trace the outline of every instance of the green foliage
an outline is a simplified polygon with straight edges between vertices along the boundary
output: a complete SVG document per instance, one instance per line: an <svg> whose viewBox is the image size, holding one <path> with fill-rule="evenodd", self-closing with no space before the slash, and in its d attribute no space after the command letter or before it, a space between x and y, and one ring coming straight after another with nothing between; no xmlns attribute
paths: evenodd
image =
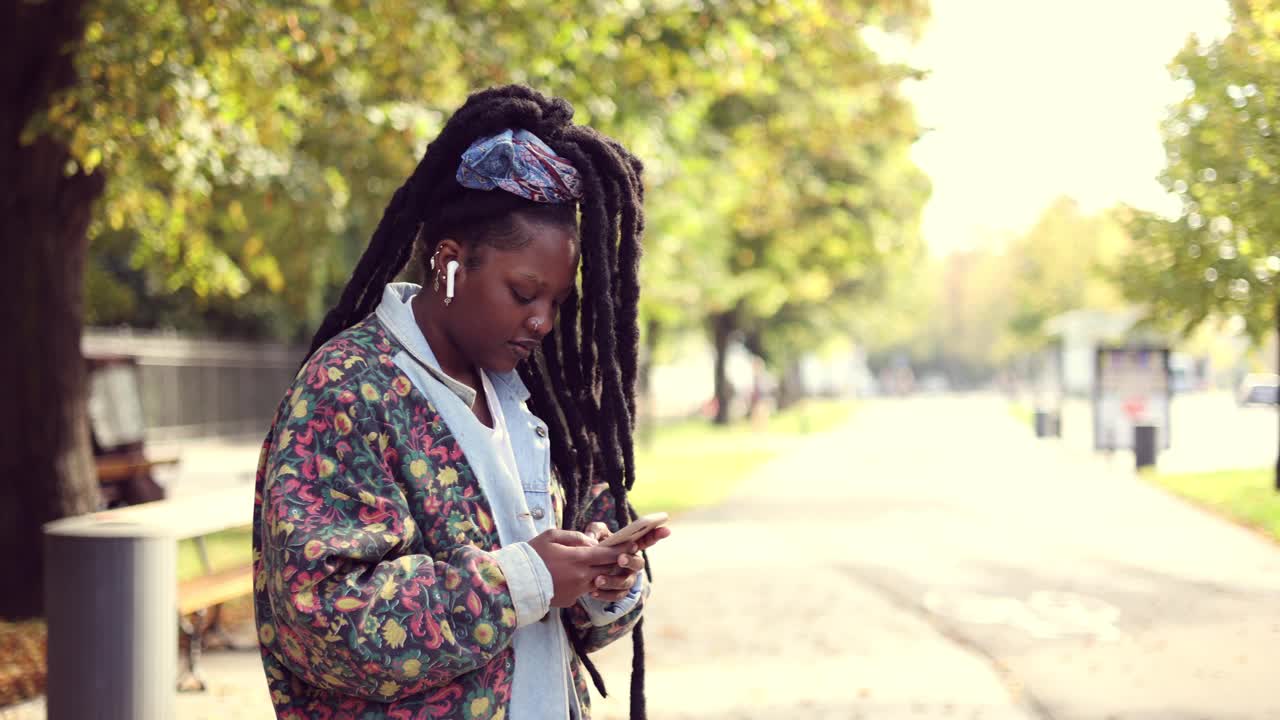
<svg viewBox="0 0 1280 720"><path fill-rule="evenodd" d="M704 304L710 314L729 314L755 347L776 364L783 364L816 345L830 332L847 333L851 308L873 296L886 259L919 246L917 219L928 194L928 182L906 155L918 132L911 107L899 93L900 82L916 75L910 68L880 63L858 34L847 31L862 19L859 12L849 11L840 22L801 22L772 30L771 44L794 50L771 60L764 81L714 102L709 113L711 131L725 139L715 163L728 212L719 222L718 248L705 257L727 280L707 287ZM923 19L923 7L900 6L898 20L912 27Z"/></svg>
<svg viewBox="0 0 1280 720"><path fill-rule="evenodd" d="M1111 213L1087 216L1071 198L1060 198L1049 206L1030 230L1014 241L1008 252L1005 270L1012 285L1008 322L1014 346L1023 350L1036 350L1044 343L1045 322L1058 314L1079 309L1115 309L1123 302L1104 274L1104 270L1128 242L1123 229Z"/></svg>
<svg viewBox="0 0 1280 720"><path fill-rule="evenodd" d="M792 347L796 330L829 329L839 316L826 310L854 300L885 258L917 242L915 222L928 185L906 156L917 131L910 107L896 88L913 70L879 61L854 28L874 25L890 32L915 33L927 12L924 0L888 0L725 3L537 1L446 4L317 0L302 3L160 0L90 0L87 36L76 61L81 82L29 127L32 134L52 130L68 140L81 165L104 168L110 183L91 226L91 255L86 275L90 323L168 325L209 331L296 338L310 332L348 275L387 202L450 112L474 88L522 81L573 101L582 120L618 137L646 160L649 189L644 314L664 329L698 328L706 314L733 310L754 333L790 328L774 346Z"/></svg>
<svg viewBox="0 0 1280 720"><path fill-rule="evenodd" d="M917 357L923 357L928 353L935 335L933 331L941 305L941 284L942 262L929 256L923 247L909 252L905 252L887 260L881 273L877 275L877 302L873 311L854 313L849 321L854 338L871 352L880 353L898 351Z"/></svg>
<svg viewBox="0 0 1280 720"><path fill-rule="evenodd" d="M1163 127L1168 162L1160 182L1181 199L1181 215L1172 221L1149 213L1135 212L1129 225L1136 245L1115 272L1128 297L1148 305L1155 322L1187 335L1208 318L1240 317L1248 334L1256 340L1276 324L1277 276L1280 272L1280 218L1275 209L1275 196L1280 187L1280 148L1275 139L1280 126L1280 8L1263 0L1234 0L1232 32L1219 42L1203 43L1192 38L1174 60L1170 71L1186 88L1187 96L1172 110Z"/></svg>
<svg viewBox="0 0 1280 720"><path fill-rule="evenodd" d="M1047 319L1076 309L1117 309L1124 303L1107 272L1130 243L1121 221L1112 213L1085 214L1073 200L1063 197L1050 204L1031 228L1003 244L959 252L940 259L903 253L886 264L884 299L877 313L862 314L855 320L856 334L876 355L896 352L911 358L913 366L947 370L957 380L986 378L1014 358L1044 347Z"/></svg>

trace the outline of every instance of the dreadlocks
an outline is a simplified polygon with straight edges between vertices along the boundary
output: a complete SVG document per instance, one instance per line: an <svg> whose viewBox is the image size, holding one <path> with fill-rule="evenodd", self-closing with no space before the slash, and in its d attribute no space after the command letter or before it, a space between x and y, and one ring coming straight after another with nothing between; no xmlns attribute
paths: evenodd
<svg viewBox="0 0 1280 720"><path fill-rule="evenodd" d="M577 209L580 213L581 290L574 288L561 307L556 328L519 373L530 390L530 409L551 426L551 459L566 495L563 528L578 529L587 508L593 478L606 477L620 528L636 517L626 495L634 482L635 387L639 341L638 314L640 240L644 229L642 164L620 144L588 127L572 124L573 108L568 102L516 85L476 92L450 119L403 186L396 191L343 293L313 338L308 355L374 310L386 284L402 272L416 248L424 263L444 236L500 248L512 248L513 215L578 225L574 205L537 203L503 191L479 191L461 187L454 178L460 157L474 140L513 127L530 131L576 168L583 180L584 195ZM645 718L643 620L633 628L632 720ZM600 693L605 695L604 681L584 650L584 639L566 621L566 629L576 651Z"/></svg>

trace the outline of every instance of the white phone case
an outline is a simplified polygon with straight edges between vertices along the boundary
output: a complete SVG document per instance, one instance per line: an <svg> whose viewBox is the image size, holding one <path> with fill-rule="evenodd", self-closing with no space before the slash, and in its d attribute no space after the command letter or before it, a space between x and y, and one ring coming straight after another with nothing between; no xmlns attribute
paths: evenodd
<svg viewBox="0 0 1280 720"><path fill-rule="evenodd" d="M660 512L642 516L633 521L626 526L602 541L601 546L612 546L638 539L652 530L665 524L669 518L667 513Z"/></svg>

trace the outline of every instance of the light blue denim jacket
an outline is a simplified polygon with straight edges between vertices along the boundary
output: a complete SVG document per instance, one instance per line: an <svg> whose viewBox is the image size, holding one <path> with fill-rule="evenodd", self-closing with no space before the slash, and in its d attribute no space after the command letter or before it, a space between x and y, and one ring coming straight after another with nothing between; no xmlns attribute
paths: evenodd
<svg viewBox="0 0 1280 720"><path fill-rule="evenodd" d="M486 392L505 420L519 477L512 477L482 434L489 431L470 410L477 392L445 374L418 326L410 302L421 286L408 283L389 284L375 313L384 326L406 348L393 357L393 361L432 402L460 444L491 507L502 548L494 553L503 569L515 606L518 628L514 635L515 666L511 703L511 720L561 720L580 716L568 666L572 651L559 616L561 610L549 607L554 591L551 574L527 541L554 526L555 518L549 496L550 448L547 425L528 410L529 392L516 372L483 374ZM607 605L588 596L579 601L595 625L605 626L629 612L643 593L643 573L625 599Z"/></svg>

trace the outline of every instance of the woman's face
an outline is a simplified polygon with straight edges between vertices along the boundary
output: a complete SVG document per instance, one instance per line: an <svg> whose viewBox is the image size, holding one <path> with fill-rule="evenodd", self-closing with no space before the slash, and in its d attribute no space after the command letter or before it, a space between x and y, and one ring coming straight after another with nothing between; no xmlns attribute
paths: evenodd
<svg viewBox="0 0 1280 720"><path fill-rule="evenodd" d="M457 274L455 299L444 312L452 341L470 362L489 371L506 372L513 370L518 362L529 357L553 328L559 308L573 287L578 261L578 241L571 227L542 221L516 218L517 229L528 240L520 248L505 250L488 246L470 246L465 251L482 253L480 267L467 268L465 261Z"/></svg>

